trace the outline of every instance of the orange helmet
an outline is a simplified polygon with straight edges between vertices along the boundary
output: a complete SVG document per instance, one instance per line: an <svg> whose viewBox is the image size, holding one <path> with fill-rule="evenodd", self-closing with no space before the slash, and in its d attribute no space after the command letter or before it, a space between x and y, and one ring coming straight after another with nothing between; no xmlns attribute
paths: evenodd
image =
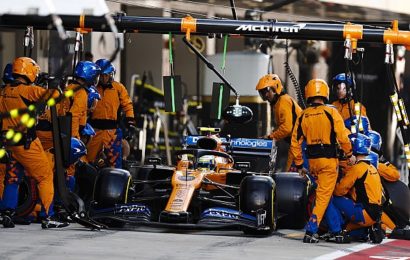
<svg viewBox="0 0 410 260"><path fill-rule="evenodd" d="M327 102L329 99L329 88L327 84L324 80L320 79L311 79L307 84L305 88L305 96L306 100L313 97L322 97L326 99Z"/></svg>
<svg viewBox="0 0 410 260"><path fill-rule="evenodd" d="M38 75L40 71L40 68L34 60L30 58L26 57L19 57L14 60L13 65L13 74L17 74L17 75L25 77L29 82L30 83L34 82Z"/></svg>
<svg viewBox="0 0 410 260"><path fill-rule="evenodd" d="M283 86L280 79L278 75L274 74L268 74L260 78L260 79L256 87L256 90L261 90L270 87L273 89L274 93L279 94L282 92L283 88Z"/></svg>

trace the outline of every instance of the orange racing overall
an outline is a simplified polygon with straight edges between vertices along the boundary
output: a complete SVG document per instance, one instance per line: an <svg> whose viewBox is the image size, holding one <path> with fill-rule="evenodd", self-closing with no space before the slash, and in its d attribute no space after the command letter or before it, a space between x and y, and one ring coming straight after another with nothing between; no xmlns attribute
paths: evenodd
<svg viewBox="0 0 410 260"><path fill-rule="evenodd" d="M291 139L293 129L297 118L301 115L302 110L298 104L287 94L281 94L278 99L274 106L274 112L275 122L277 126L273 132L267 136L271 139L278 141L283 139L289 143ZM287 171L290 167L293 161L293 157L289 150L288 154L288 158L286 166Z"/></svg>
<svg viewBox="0 0 410 260"><path fill-rule="evenodd" d="M345 128L342 117L334 107L318 104L311 104L313 105L305 109L297 120L293 132L291 146L291 152L295 159L295 163L297 167L302 167L303 162L301 145L305 139L307 146L307 154L310 174L315 177L317 185L315 203L312 214L306 227L306 232L316 233L330 201L338 176L337 167L338 169L337 149L338 143L346 155L350 157L352 153L352 147Z"/></svg>
<svg viewBox="0 0 410 260"><path fill-rule="evenodd" d="M343 119L344 120L348 119L355 115L355 110L354 112L355 107L355 103L354 100L350 100L349 103L338 100L335 101L331 104L336 107ZM364 105L362 103L360 107L361 109L361 116L367 116L366 109ZM349 105L352 110L353 115L349 110Z"/></svg>
<svg viewBox="0 0 410 260"><path fill-rule="evenodd" d="M120 168L122 163L121 149L122 141L121 135L117 132L118 124L118 110L121 109L123 110L127 119L134 120L134 116L133 105L131 100L124 85L118 82L114 81L108 87L104 87L99 84L97 87L98 92L101 96L101 100L97 104L95 109L91 116L90 123L95 130L96 134L87 145L87 160L90 162L94 162L99 153L103 150L107 153L107 157L110 163L111 167L115 167Z"/></svg>
<svg viewBox="0 0 410 260"><path fill-rule="evenodd" d="M41 202L47 213L50 209L54 194L53 177L53 172L43 148L38 138L34 136L31 143L27 142L28 137L26 128L20 126L20 121L21 117L19 116L13 118L3 118L2 129L3 133L11 129L23 133L23 137L19 142L15 143L7 142L7 148L11 153L13 158L22 165L27 172L37 183L37 185ZM2 113L7 112L13 109L22 109L26 108L32 103L36 102L44 95L47 90L37 86L21 84L14 84L12 85L8 85L3 89L1 90L0 101L0 112Z"/></svg>
<svg viewBox="0 0 410 260"><path fill-rule="evenodd" d="M333 203L350 221L346 228L348 231L364 227L368 227L374 224L381 219L382 213L382 185L380 177L375 167L368 161L359 161L354 165L349 170L336 186L333 194L340 197L333 197ZM349 195L350 198L340 196Z"/></svg>

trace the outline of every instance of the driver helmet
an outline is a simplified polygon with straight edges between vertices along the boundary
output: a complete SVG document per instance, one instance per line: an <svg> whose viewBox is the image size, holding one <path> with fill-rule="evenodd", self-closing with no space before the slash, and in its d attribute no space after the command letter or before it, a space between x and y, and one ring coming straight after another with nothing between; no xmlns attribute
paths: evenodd
<svg viewBox="0 0 410 260"><path fill-rule="evenodd" d="M211 155L205 155L203 156L202 156L198 159L197 166L198 169L207 170L214 170L216 166L215 160L215 156Z"/></svg>

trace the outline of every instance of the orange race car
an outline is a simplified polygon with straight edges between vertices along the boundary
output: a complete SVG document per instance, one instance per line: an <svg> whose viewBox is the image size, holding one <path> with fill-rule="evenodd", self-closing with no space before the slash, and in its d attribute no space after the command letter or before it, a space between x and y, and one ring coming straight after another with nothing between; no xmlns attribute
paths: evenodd
<svg viewBox="0 0 410 260"><path fill-rule="evenodd" d="M235 163L231 149L235 146L246 146L246 142L259 142L259 146L265 145L264 155L271 155L272 141L257 139L234 139L220 138L214 129L207 129L207 134L203 136L188 137L185 144L184 149L176 152L177 162L175 167L160 165L159 158L148 158L148 165L130 170L132 174L120 169L103 169L97 178L94 193L95 206L90 210L90 215L94 220L104 223L109 226L121 226L127 224L196 229L213 229L240 228L246 233L259 234L268 234L276 229L277 216L275 195L276 191L275 182L268 171L264 172L249 172L250 162Z"/></svg>

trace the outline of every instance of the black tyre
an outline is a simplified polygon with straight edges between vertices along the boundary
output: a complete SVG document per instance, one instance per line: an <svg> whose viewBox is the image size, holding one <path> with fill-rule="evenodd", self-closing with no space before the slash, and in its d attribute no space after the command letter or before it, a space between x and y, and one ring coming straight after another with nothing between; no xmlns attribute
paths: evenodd
<svg viewBox="0 0 410 260"><path fill-rule="evenodd" d="M391 203L384 205L383 210L392 220L399 228L403 228L409 224L410 214L410 192L408 188L404 183L400 181L394 182L389 182L385 181L384 186L390 199Z"/></svg>
<svg viewBox="0 0 410 260"><path fill-rule="evenodd" d="M242 212L255 216L258 210L264 210L266 214L264 226L268 229L260 229L246 228L242 231L246 234L257 235L268 235L272 233L276 228L277 217L276 212L275 184L274 180L270 177L266 176L259 176L255 175L245 177L241 183L240 188L239 203L239 207Z"/></svg>
<svg viewBox="0 0 410 260"><path fill-rule="evenodd" d="M128 190L131 180L131 176L129 172L125 170L121 169L105 168L100 171L96 181L94 189L94 200L97 204L99 208L104 208L113 207L117 204L127 203L128 195Z"/></svg>
<svg viewBox="0 0 410 260"><path fill-rule="evenodd" d="M278 215L280 216L278 220L278 227L281 228L298 229L303 228L306 222L307 218L308 197L307 180L295 173L287 172L285 173L277 173L272 177L275 181L276 185L276 189L278 210Z"/></svg>
<svg viewBox="0 0 410 260"><path fill-rule="evenodd" d="M16 215L20 217L23 217L29 215L34 209L37 203L39 196L36 181L32 178L25 176L19 186L19 195L18 204L16 210Z"/></svg>
<svg viewBox="0 0 410 260"><path fill-rule="evenodd" d="M100 172L95 183L94 192L94 200L98 208L108 208L113 207L117 204L123 204L127 203L128 197L128 192L129 186L131 182L131 176L129 172L125 170L121 169L107 168L103 168ZM125 226L125 222L120 221L107 218L108 219L98 219L99 222L101 222L109 227L114 227L116 228Z"/></svg>
<svg viewBox="0 0 410 260"><path fill-rule="evenodd" d="M92 200L93 196L93 191L98 174L98 172L96 168L90 164L86 163L82 163L84 164L77 165L76 168L76 192L80 198L84 201L85 205L88 205L91 200Z"/></svg>

